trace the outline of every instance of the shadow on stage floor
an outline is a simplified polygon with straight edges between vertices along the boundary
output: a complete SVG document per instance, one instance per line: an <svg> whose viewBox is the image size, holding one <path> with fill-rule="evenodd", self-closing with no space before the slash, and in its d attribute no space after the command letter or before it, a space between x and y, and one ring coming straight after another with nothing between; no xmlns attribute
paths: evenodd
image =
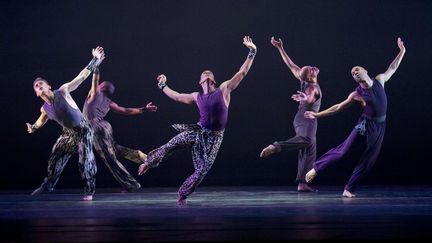
<svg viewBox="0 0 432 243"><path fill-rule="evenodd" d="M0 230L3 241L48 241L52 242L117 241L233 240L337 239L401 239L432 238L430 226L432 219L432 186L370 186L360 188L357 199L341 198L342 187L320 187L318 193L298 193L291 188L279 187L200 187L190 198L186 207L177 208L176 201L177 197L176 188L144 188L132 193L120 193L118 189L99 189L92 202L81 201L82 190L56 190L55 193L30 196L30 191L0 191Z"/></svg>

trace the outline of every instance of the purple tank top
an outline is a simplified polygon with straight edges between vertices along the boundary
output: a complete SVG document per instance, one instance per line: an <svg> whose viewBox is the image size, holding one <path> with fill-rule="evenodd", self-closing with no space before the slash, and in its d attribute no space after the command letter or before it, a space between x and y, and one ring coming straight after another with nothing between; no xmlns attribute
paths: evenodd
<svg viewBox="0 0 432 243"><path fill-rule="evenodd" d="M112 101L105 95L101 92L97 94L96 94L90 102L89 100L89 96L86 100L83 109L84 116L90 121L93 120L100 120L104 118L110 110L110 105Z"/></svg>
<svg viewBox="0 0 432 243"><path fill-rule="evenodd" d="M208 129L214 131L219 131L225 129L227 123L228 113L228 108L225 103L222 91L218 88L213 92L205 94L200 93L197 98L197 104L199 109L200 115L200 123L203 128Z"/></svg>
<svg viewBox="0 0 432 243"><path fill-rule="evenodd" d="M54 99L52 104L44 103L42 107L46 113L49 119L53 120L60 124L62 127L69 128L73 128L79 125L83 119L83 115L79 109L76 109L70 106L59 90L54 90Z"/></svg>
<svg viewBox="0 0 432 243"><path fill-rule="evenodd" d="M386 115L387 107L387 97L383 86L377 80L373 79L373 86L367 89L365 89L360 86L356 88L357 93L365 100L366 104L363 108L363 115L369 118L374 118L381 117Z"/></svg>

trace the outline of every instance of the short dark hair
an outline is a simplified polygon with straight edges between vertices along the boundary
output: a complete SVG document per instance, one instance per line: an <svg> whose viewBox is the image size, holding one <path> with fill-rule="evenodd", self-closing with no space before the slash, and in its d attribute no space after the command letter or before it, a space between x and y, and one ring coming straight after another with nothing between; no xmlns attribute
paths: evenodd
<svg viewBox="0 0 432 243"><path fill-rule="evenodd" d="M37 77L33 82L33 86L34 86L36 82L41 81L42 81L48 84L49 86L49 84L47 80L41 77Z"/></svg>

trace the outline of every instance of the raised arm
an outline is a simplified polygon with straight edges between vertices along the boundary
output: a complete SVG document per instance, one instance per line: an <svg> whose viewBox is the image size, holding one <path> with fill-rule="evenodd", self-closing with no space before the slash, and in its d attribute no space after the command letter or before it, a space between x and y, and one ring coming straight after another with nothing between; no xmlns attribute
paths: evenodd
<svg viewBox="0 0 432 243"><path fill-rule="evenodd" d="M221 89L226 89L229 93L236 89L240 83L247 74L251 67L256 54L257 49L251 38L249 36L245 36L243 40L243 44L250 49L249 53L245 61L238 71L231 79L226 81L221 84Z"/></svg>
<svg viewBox="0 0 432 243"><path fill-rule="evenodd" d="M32 126L30 123L26 123L27 127L28 134L29 133L33 133L37 130L39 129L47 122L48 118L48 117L42 107L41 110L41 114L35 123Z"/></svg>
<svg viewBox="0 0 432 243"><path fill-rule="evenodd" d="M281 39L279 37L278 41L273 38L275 37L272 37L271 40L271 44L277 48L283 60L288 67L296 78L301 81L300 74L300 72L301 68L296 65L291 59L285 51L283 47L283 43Z"/></svg>
<svg viewBox="0 0 432 243"><path fill-rule="evenodd" d="M384 83L387 82L396 71L398 68L406 51L402 40L400 39L402 38L398 38L397 41L398 46L400 50L400 51L396 57L390 65L388 69L383 73L376 76L376 78L384 87Z"/></svg>
<svg viewBox="0 0 432 243"><path fill-rule="evenodd" d="M96 67L93 73L91 88L88 95L88 98L92 99L95 95L99 93L99 89L98 89L100 77L99 67Z"/></svg>
<svg viewBox="0 0 432 243"><path fill-rule="evenodd" d="M141 114L145 111L154 112L156 112L157 108L157 106L153 105L152 102L149 103L145 106L147 107L133 108L128 108L120 106L116 103L115 102L111 102L110 105L110 109L114 111L115 112L125 115L134 115Z"/></svg>
<svg viewBox="0 0 432 243"><path fill-rule="evenodd" d="M356 91L355 91L351 93L350 94L347 99L339 103L334 105L327 109L320 112L317 112L307 111L303 114L306 118L315 119L330 116L341 111L342 110L347 108L357 101L362 102L361 98L360 97Z"/></svg>
<svg viewBox="0 0 432 243"><path fill-rule="evenodd" d="M92 71L94 71L96 67L98 67L105 57L104 52L102 47L96 47L98 48L92 50L93 56L93 58L87 66L86 68L85 68L71 81L62 85L60 88L62 91L70 93L71 92L78 88L81 83L90 75Z"/></svg>
<svg viewBox="0 0 432 243"><path fill-rule="evenodd" d="M196 98L198 94L197 92L191 93L180 93L169 88L166 83L167 79L165 75L164 74L160 74L157 78L158 82L158 86L167 96L175 101L182 103L189 104L196 102Z"/></svg>

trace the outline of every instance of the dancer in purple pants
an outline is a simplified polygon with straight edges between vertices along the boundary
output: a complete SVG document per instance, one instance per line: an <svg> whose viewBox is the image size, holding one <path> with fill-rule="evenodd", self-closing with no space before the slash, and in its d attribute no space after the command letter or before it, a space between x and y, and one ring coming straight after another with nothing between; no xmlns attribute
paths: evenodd
<svg viewBox="0 0 432 243"><path fill-rule="evenodd" d="M355 196L354 192L359 182L373 166L379 154L383 140L386 124L387 98L384 88L384 84L390 79L397 69L405 53L405 48L401 39L398 38L397 43L400 51L396 58L390 65L387 71L378 75L375 79L371 79L368 75L367 71L362 67L358 66L353 67L351 71L352 77L359 85L354 92L351 93L346 100L321 112L305 111L305 117L312 119L319 118L332 115L346 108L355 102L359 102L363 108L363 112L357 124L349 136L343 143L327 152L314 163L314 168L309 171L306 175L306 181L309 182L330 165L339 160L345 157L355 150L360 149L362 153L356 166L349 180L344 189L343 196L351 198Z"/></svg>
<svg viewBox="0 0 432 243"><path fill-rule="evenodd" d="M186 179L178 191L178 204L181 206L186 204L186 199L195 189L204 178L211 168L215 160L222 142L225 127L227 123L228 113L228 109L230 102L231 92L237 88L250 69L256 54L256 47L251 38L247 36L243 40L243 44L250 49L248 56L238 72L230 79L224 82L217 88L214 74L208 70L204 71L201 75L199 83L203 89L203 93L196 92L187 94L174 91L166 85L167 78L163 74L158 76L158 86L168 97L176 101L187 104L197 104L200 114L200 120L198 124L186 125L188 124L176 124L172 126L180 133L173 138L166 144L149 152L146 160L140 165L138 173L142 175L150 168L158 166L158 164L169 156L173 151L186 147L192 147L192 156L195 172Z"/></svg>

